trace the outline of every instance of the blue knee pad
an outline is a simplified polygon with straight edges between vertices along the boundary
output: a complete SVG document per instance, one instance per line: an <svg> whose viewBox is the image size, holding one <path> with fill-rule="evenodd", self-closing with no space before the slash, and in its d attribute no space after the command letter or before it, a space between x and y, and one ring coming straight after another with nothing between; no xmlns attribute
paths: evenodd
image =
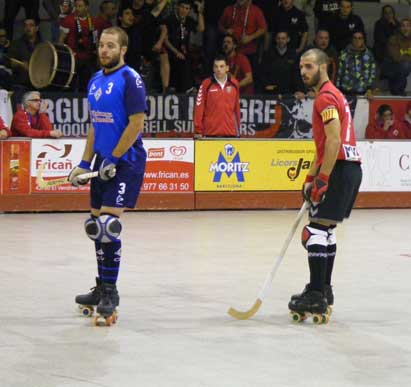
<svg viewBox="0 0 411 387"><path fill-rule="evenodd" d="M100 241L101 243L118 242L120 241L119 237L122 230L122 226L120 221L118 217L108 214L103 214L98 217L91 216L85 223L85 230L87 235L90 239Z"/></svg>

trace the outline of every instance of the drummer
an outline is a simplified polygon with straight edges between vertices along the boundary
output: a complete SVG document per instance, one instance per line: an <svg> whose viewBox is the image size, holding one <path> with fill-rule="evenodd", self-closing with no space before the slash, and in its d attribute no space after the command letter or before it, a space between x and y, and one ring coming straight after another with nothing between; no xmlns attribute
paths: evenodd
<svg viewBox="0 0 411 387"><path fill-rule="evenodd" d="M9 49L7 55L10 61L13 72L13 83L21 85L27 88L32 88L29 77L29 62L31 55L38 44L42 42L40 37L38 21L34 19L24 19L24 31L21 37L12 41Z"/></svg>

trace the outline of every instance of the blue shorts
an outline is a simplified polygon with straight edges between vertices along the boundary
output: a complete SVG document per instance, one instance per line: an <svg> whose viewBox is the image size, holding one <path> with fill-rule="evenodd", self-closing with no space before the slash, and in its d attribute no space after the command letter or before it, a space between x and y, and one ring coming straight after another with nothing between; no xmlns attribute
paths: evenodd
<svg viewBox="0 0 411 387"><path fill-rule="evenodd" d="M91 208L98 209L104 206L122 208L134 208L136 204L140 191L143 180L146 161L146 153L134 161L126 161L120 160L116 168L116 175L108 181L104 181L97 177L91 180L90 199ZM103 158L97 156L93 169L94 171L98 171Z"/></svg>

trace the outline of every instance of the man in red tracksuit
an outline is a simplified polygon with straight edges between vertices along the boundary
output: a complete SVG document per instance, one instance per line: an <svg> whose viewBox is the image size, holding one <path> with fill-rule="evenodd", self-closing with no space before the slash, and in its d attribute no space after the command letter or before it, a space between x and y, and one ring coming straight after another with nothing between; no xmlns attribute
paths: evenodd
<svg viewBox="0 0 411 387"><path fill-rule="evenodd" d="M196 100L194 110L194 123L195 137L239 137L240 121L239 90L239 84L236 79L228 75L229 69L227 59L223 56L217 56L214 61L213 69L214 73L211 77L204 80L201 85Z"/></svg>
<svg viewBox="0 0 411 387"><path fill-rule="evenodd" d="M39 91L31 91L24 94L22 98L22 109L17 110L13 117L11 127L13 136L37 138L58 138L63 135L61 131L54 129L46 112L42 112L46 109L46 105L42 102Z"/></svg>

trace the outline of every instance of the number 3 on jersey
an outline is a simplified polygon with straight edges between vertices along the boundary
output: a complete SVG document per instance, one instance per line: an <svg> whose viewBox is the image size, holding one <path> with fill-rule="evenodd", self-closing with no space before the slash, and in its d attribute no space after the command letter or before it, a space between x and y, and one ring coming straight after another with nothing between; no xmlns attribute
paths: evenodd
<svg viewBox="0 0 411 387"><path fill-rule="evenodd" d="M114 84L112 83L114 82L109 82L107 86L108 86L106 91L105 92L106 94L110 94L112 90Z"/></svg>

